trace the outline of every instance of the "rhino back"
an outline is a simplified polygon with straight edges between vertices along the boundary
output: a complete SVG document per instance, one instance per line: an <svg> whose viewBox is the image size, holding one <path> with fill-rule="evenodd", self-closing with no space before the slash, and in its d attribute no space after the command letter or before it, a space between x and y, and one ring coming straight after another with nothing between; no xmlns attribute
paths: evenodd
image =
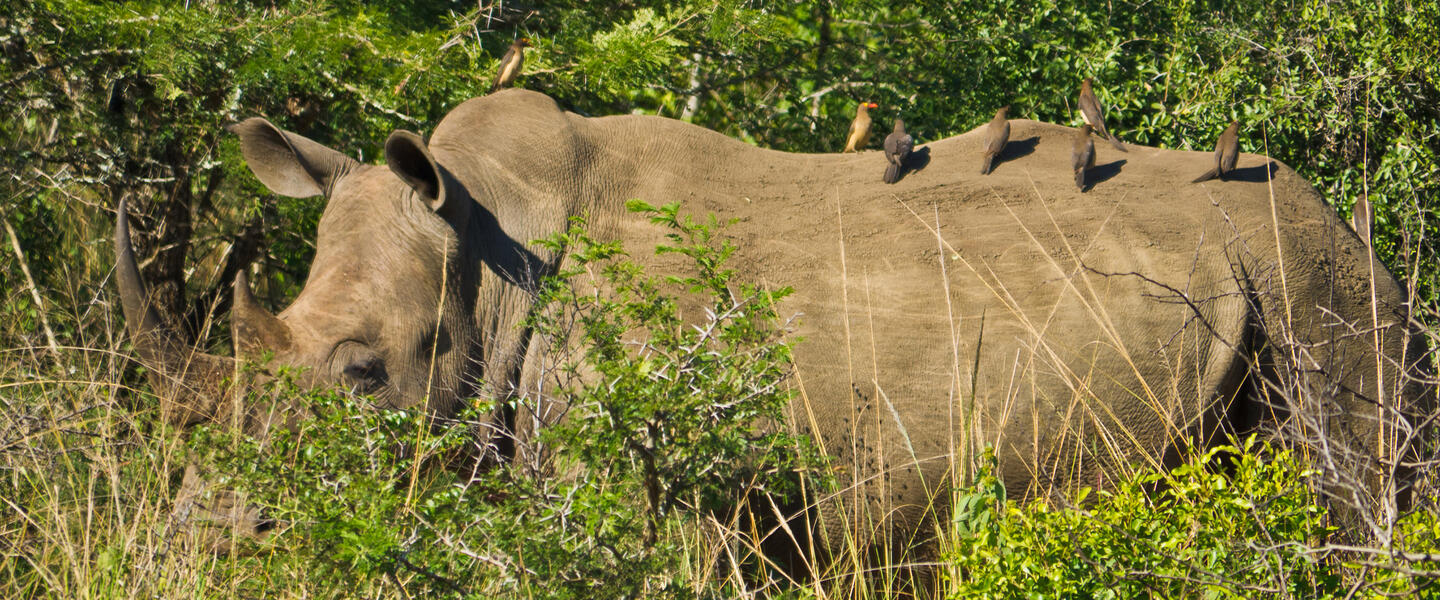
<svg viewBox="0 0 1440 600"><path fill-rule="evenodd" d="M725 231L739 246L733 265L744 278L797 290L781 310L797 316L794 418L853 479L852 501L821 508L824 513L868 505L898 524L915 524L930 507L942 507L951 469L982 445L995 445L1012 492L1100 482L1128 464L1168 462L1176 451L1224 428L1258 340L1257 321L1283 320L1282 331L1307 344L1333 336L1335 319L1369 319L1369 273L1386 322L1403 329L1403 291L1309 185L1290 169L1263 156L1242 155L1230 181L1188 184L1213 164L1212 154L1131 146L1130 153L1097 156L1093 190L1075 191L1067 161L1073 129L1032 121L1012 120L1012 152L986 177L969 168L983 149L982 130L919 145L913 170L892 186L880 181L887 162L881 153L795 154L760 149L676 120L639 116L584 118L561 111L546 97L517 89L462 105L437 131L433 146L453 149L453 162L477 178L478 199L514 239L535 239L563 227L566 216L588 215L595 234L624 241L634 257L662 272L678 265L650 252L665 232L621 207L627 199L681 203L684 213L738 220ZM1315 355L1326 369L1341 359L1377 365L1381 357L1347 341ZM1384 356L1399 356L1404 344L1386 337Z"/></svg>
<svg viewBox="0 0 1440 600"><path fill-rule="evenodd" d="M795 415L835 457L872 485L855 488L877 505L926 504L929 493L942 489L954 455L988 444L998 447L1013 489L1044 489L1068 482L1095 484L1125 463L1158 463L1224 424L1223 404L1237 394L1256 335L1252 302L1276 305L1273 289L1288 290L1294 331L1312 340L1335 315L1356 319L1366 313L1368 275L1373 267L1383 306L1398 308L1403 296L1392 278L1300 176L1266 157L1242 154L1235 178L1215 186L1186 183L1214 161L1210 154L1131 146L1131 153L1099 156L1100 183L1084 195L1075 190L1065 167L1072 129L1032 121L1012 120L1013 138L1033 149L982 177L966 167L984 149L981 130L928 143L928 163L893 186L880 182L886 161L878 151L847 155L803 155L757 149L702 129L663 119L611 116L593 121L617 139L619 166L606 172L623 195L655 203L679 201L688 213L739 219L727 232L738 240L737 270L763 283L797 289L785 308L798 315ZM611 233L643 257L661 234L643 220L619 218ZM1277 278L1282 262L1288 277L1283 287Z"/></svg>

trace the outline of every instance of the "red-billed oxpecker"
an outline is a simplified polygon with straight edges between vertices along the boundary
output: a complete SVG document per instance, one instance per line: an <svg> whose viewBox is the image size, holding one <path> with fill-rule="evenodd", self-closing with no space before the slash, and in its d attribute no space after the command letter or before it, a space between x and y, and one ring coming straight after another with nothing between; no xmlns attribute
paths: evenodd
<svg viewBox="0 0 1440 600"><path fill-rule="evenodd" d="M1108 140L1118 151L1127 152L1124 146L1107 130L1104 120L1104 110L1095 95L1092 88L1092 78L1085 78L1082 83L1078 103L1082 118L1086 124L1090 125L1091 129L1102 138Z"/></svg>
<svg viewBox="0 0 1440 600"><path fill-rule="evenodd" d="M843 152L857 152L864 149L868 142L871 125L871 118L868 113L869 109L878 108L878 104L871 102L861 102L857 108L855 117L850 126Z"/></svg>
<svg viewBox="0 0 1440 600"><path fill-rule="evenodd" d="M1234 170L1237 160L1239 151L1238 134L1239 121L1232 121L1223 131L1217 141L1215 151L1216 167L1191 182L1198 183L1217 178L1224 180Z"/></svg>
<svg viewBox="0 0 1440 600"><path fill-rule="evenodd" d="M884 150L888 165L884 174L884 182L891 185L899 180L904 164L913 148L913 138L906 132L903 120L897 118L894 122L894 128L892 133L888 135L884 141Z"/></svg>
<svg viewBox="0 0 1440 600"><path fill-rule="evenodd" d="M989 174L992 170L995 158L1004 151L1010 135L1010 126L1007 115L1009 107L1008 105L997 110L994 117L987 126L985 146L981 174Z"/></svg>
<svg viewBox="0 0 1440 600"><path fill-rule="evenodd" d="M1090 137L1092 130L1090 124L1084 124L1078 132L1072 146L1072 164L1075 175L1075 183L1078 189L1083 193L1086 187L1086 172L1094 166L1095 156L1094 144Z"/></svg>
<svg viewBox="0 0 1440 600"><path fill-rule="evenodd" d="M524 59L524 49L530 45L530 40L524 36L513 42L501 60L495 80L491 87L490 92L512 85L517 76L521 73Z"/></svg>

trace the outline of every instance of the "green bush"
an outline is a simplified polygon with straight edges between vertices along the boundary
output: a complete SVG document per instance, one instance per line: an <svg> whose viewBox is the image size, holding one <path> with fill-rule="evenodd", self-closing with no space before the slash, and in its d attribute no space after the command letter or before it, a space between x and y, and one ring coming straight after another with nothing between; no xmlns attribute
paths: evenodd
<svg viewBox="0 0 1440 600"><path fill-rule="evenodd" d="M259 543L249 568L286 571L318 589L370 596L392 585L421 596L591 598L600 590L616 597L686 597L699 589L710 559L687 541L686 533L708 522L728 523L747 494L786 494L808 450L797 438L768 426L779 422L790 395L781 386L790 366L773 303L786 292L733 284L725 262L734 248L714 237L716 222L700 223L678 217L676 204L657 208L633 205L673 232L659 252L685 255L695 267L692 275L657 280L626 259L618 243L596 243L579 224L543 243L570 253L576 266L545 284L535 328L553 343L561 385L546 391L572 406L563 420L539 434L553 468L533 470L520 463L478 472L461 467L483 453L474 435L496 408L491 401L473 400L457 418L438 419L427 413L376 408L368 399L336 391L300 394L282 376L254 399L283 398L305 410L307 418L258 438L207 428L195 441L223 485L242 491L280 525L275 534ZM680 284L708 309L709 318L696 327L680 319L681 299L664 293L668 284ZM264 596L290 589L291 580L253 577L246 592ZM576 290L570 278L592 276L584 293ZM644 343L629 341L642 331Z"/></svg>
<svg viewBox="0 0 1440 600"><path fill-rule="evenodd" d="M1254 597L1345 598L1354 590L1364 590L1367 597L1384 592L1406 595L1433 589L1433 575L1413 577L1405 561L1386 561L1384 556L1341 555L1341 548L1326 546L1335 529L1328 525L1305 461L1294 452L1255 443L1253 436L1241 445L1216 448L1167 473L1141 472L1106 491L1079 490L1054 503L1040 500L1023 503L1010 502L994 473L994 456L990 453L974 485L957 491L945 556L950 598L1243 598ZM1399 528L1406 540L1401 550L1430 553L1440 546L1435 514L1417 511L1404 519Z"/></svg>

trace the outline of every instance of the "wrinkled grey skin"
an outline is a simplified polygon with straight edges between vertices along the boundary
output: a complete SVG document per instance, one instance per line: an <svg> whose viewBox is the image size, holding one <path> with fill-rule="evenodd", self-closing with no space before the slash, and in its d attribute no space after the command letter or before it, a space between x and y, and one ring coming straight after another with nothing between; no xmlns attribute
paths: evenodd
<svg viewBox="0 0 1440 600"><path fill-rule="evenodd" d="M1214 187L1180 185L1182 175L1206 168L1210 154L1132 147L1123 164L1097 159L1095 188L1082 196L1072 188L1065 159L1073 129L1015 119L1013 140L1032 140L1032 152L1007 159L1007 169L981 177L969 166L984 148L981 129L928 145L928 161L894 186L880 182L881 153L800 155L758 149L679 121L641 116L586 118L561 111L546 95L506 90L461 104L438 125L429 141L398 131L385 144L385 166L367 165L257 118L233 126L254 175L279 195L327 197L308 281L299 296L275 317L256 304L242 280L236 288L235 337L242 358L268 349L278 363L306 367L310 385L342 384L370 392L392 406L450 412L461 397L543 396L538 344L522 329L538 278L557 271L562 257L528 242L563 230L571 216L585 215L596 238L622 240L635 258L661 270L672 266L650 252L664 232L622 208L627 199L682 203L685 213L740 219L726 231L741 247L733 265L746 279L796 288L781 312L798 315L793 418L837 464L846 490L810 512L824 540L894 535L908 543L946 508L952 473L985 444L996 447L1001 476L1014 497L1106 482L1128 465L1166 464L1225 433L1249 430L1283 407L1267 406L1256 374L1301 365L1290 377L1334 409L1326 426L1335 445L1373 452L1386 431L1376 424L1377 402L1414 404L1422 392L1406 378L1425 353L1410 331L1405 292L1363 244L1292 170L1253 155L1242 156L1233 180ZM216 384L231 359L186 353L147 308L122 218L117 227L117 277L141 358L153 365L168 417L180 423L229 418L254 431L277 421L267 412L234 405ZM495 446L503 456L538 420L497 414ZM1377 477L1355 462L1360 479Z"/></svg>

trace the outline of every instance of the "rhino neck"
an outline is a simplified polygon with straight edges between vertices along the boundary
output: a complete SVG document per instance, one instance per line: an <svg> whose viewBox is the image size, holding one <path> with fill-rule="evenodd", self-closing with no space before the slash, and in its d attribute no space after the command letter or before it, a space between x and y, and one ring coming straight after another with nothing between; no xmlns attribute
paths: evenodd
<svg viewBox="0 0 1440 600"><path fill-rule="evenodd" d="M819 180L828 183L855 176L852 169L840 169L831 155L798 154L758 148L716 132L676 120L657 117L630 115L588 119L592 130L594 175L588 179L594 187L595 210L608 219L597 224L608 239L645 240L649 237L636 237L635 227L646 220L627 217L624 205L628 200L637 199L656 205L678 201L685 213L702 216L708 213L723 217L731 214L734 203L748 203L770 198L808 194L806 182ZM633 252L646 250L638 245L629 248Z"/></svg>
<svg viewBox="0 0 1440 600"><path fill-rule="evenodd" d="M494 154L493 148L471 136L445 137L438 131L430 146L441 163L447 166L470 195L480 210L474 210L464 234L477 250L467 267L475 273L475 302L473 313L478 336L470 358L480 366L479 394L490 397L502 397L516 393L530 337L524 325L534 306L541 279L556 272L561 255L531 243L563 230L572 211L575 181L547 175L551 160L527 161L522 156Z"/></svg>
<svg viewBox="0 0 1440 600"><path fill-rule="evenodd" d="M475 317L480 339L474 358L482 365L486 394L510 394L520 382L530 335L523 325L535 307L535 293L542 278L558 271L563 255L530 243L566 230L572 217L585 217L591 237L602 240L625 239L628 250L639 257L664 239L648 220L628 214L624 207L631 198L657 204L680 201L686 212L726 214L725 202L742 202L757 191L792 180L794 171L814 173L827 167L818 155L799 155L759 149L705 129L669 119L640 116L587 118L561 111L551 100L536 93L498 93L460 105L438 126L429 144L437 159L453 173L479 207L468 233L480 249L475 267L479 278Z"/></svg>

